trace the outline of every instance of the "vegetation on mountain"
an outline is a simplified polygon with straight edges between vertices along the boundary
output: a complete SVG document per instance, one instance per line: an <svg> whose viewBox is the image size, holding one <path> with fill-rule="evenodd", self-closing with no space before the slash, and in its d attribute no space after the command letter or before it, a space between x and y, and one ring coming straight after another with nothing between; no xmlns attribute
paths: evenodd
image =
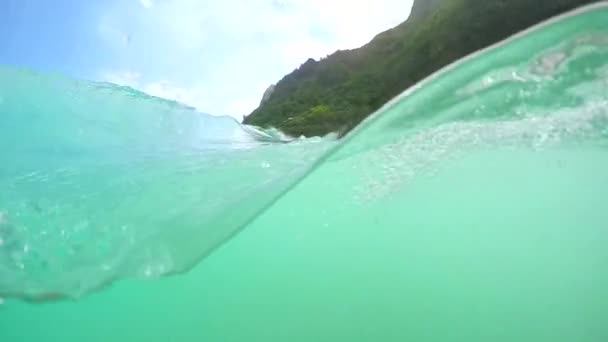
<svg viewBox="0 0 608 342"><path fill-rule="evenodd" d="M339 51L319 61L310 58L296 70L282 79L256 110L244 119L244 123L265 127L273 126L292 136L317 136L333 132L346 133L394 96L441 68L471 53L508 37L541 21L596 0L416 0L408 20L396 27L378 35L368 44L358 49Z"/></svg>

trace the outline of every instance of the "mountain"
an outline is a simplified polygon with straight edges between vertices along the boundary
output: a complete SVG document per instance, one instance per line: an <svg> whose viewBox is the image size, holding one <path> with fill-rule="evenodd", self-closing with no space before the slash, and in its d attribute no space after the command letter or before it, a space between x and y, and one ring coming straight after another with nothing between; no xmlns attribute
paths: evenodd
<svg viewBox="0 0 608 342"><path fill-rule="evenodd" d="M446 2L446 0L419 0L415 1L412 7L410 16L407 20L415 20L426 17L427 15L432 14L432 12L440 6L442 2Z"/></svg>
<svg viewBox="0 0 608 342"><path fill-rule="evenodd" d="M309 136L324 135L331 132L346 133L390 99L439 69L471 53L508 37L541 21L596 0L415 0L409 19L398 26L378 35L366 45L358 49L339 51L319 61L310 59L277 83L258 108L244 119L244 123L264 127L275 127L292 136Z"/></svg>

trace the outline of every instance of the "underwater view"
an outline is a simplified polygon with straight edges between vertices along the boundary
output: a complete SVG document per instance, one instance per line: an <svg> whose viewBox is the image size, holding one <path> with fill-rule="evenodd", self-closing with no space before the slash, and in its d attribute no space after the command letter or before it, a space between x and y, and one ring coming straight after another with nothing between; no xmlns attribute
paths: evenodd
<svg viewBox="0 0 608 342"><path fill-rule="evenodd" d="M403 92L344 136L292 137L274 129L243 125L233 118L210 116L177 102L154 97L126 86L90 81L13 66L0 67L0 341L552 341L608 341L608 202L602 197L608 193L608 5L604 2L560 16L450 65Z"/></svg>

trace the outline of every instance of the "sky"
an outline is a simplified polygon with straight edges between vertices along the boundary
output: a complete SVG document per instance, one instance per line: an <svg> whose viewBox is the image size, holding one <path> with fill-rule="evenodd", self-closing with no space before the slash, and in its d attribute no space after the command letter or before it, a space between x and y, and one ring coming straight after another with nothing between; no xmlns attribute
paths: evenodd
<svg viewBox="0 0 608 342"><path fill-rule="evenodd" d="M413 0L82 0L0 0L0 65L21 66L45 72L58 72L73 77L130 86L155 96L173 99L213 115L228 115L240 119L258 106L265 90L310 58L320 59L340 49L351 49L365 44L377 34L402 22L409 16Z"/></svg>

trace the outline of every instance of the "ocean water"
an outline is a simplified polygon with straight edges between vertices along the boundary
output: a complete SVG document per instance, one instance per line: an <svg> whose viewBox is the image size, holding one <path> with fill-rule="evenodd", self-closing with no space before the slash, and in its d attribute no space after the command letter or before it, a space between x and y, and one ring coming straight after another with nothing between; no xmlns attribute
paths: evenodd
<svg viewBox="0 0 608 342"><path fill-rule="evenodd" d="M604 4L561 17L448 67L392 101L345 138L290 139L274 131L243 127L231 119L213 117L130 89L3 67L0 73L0 341L608 341L608 207L604 198L608 190L608 7Z"/></svg>

